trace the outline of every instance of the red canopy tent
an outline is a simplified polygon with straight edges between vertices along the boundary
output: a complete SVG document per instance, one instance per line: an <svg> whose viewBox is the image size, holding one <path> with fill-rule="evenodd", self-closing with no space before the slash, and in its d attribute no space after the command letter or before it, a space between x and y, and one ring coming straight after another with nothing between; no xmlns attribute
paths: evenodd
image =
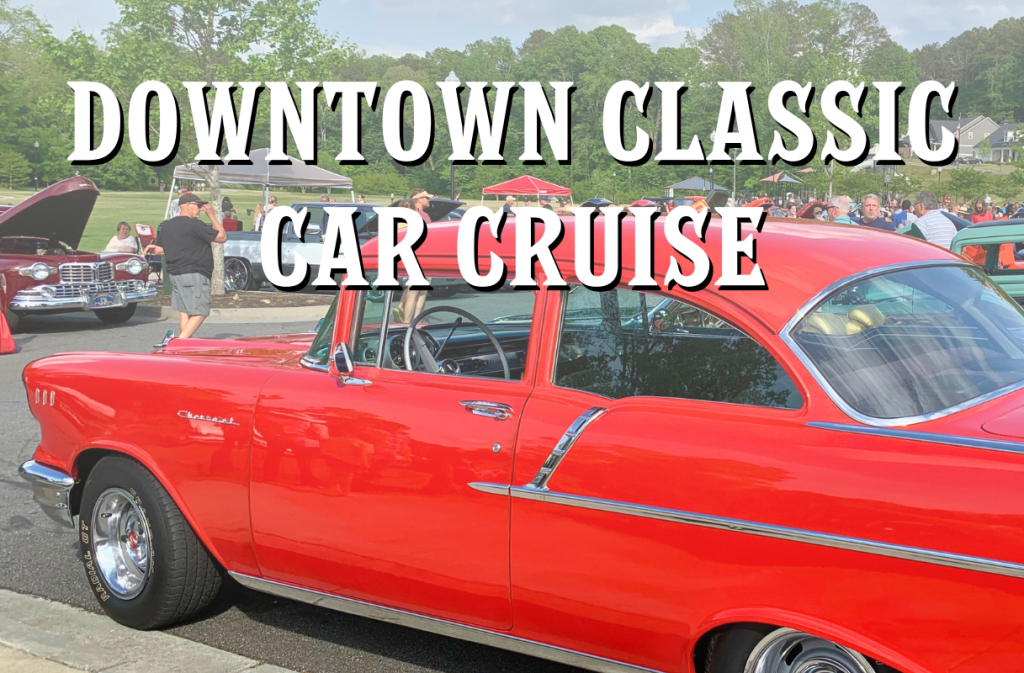
<svg viewBox="0 0 1024 673"><path fill-rule="evenodd" d="M482 191L484 195L490 194L499 195L534 195L539 196L544 195L569 196L571 201L571 190L567 188L528 175L515 178L511 180L484 188Z"/></svg>

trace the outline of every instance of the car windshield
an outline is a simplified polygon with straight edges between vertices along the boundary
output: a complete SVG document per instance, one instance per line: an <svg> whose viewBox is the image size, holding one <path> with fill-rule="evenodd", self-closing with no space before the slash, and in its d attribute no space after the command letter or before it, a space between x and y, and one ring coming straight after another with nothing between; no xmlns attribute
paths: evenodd
<svg viewBox="0 0 1024 673"><path fill-rule="evenodd" d="M874 419L907 419L946 410L1024 381L1024 311L983 274L973 268L949 265L895 271L853 282L834 292L794 327L790 335L825 380L852 410Z"/></svg>
<svg viewBox="0 0 1024 673"><path fill-rule="evenodd" d="M324 317L319 323L316 335L304 359L307 363L325 366L329 364L337 309L340 296L340 292L335 298Z"/></svg>

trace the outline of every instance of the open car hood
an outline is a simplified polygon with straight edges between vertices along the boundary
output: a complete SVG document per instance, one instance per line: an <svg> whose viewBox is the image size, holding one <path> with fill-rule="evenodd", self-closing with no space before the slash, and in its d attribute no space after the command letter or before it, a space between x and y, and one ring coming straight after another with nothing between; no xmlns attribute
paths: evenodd
<svg viewBox="0 0 1024 673"><path fill-rule="evenodd" d="M42 190L14 207L0 212L0 237L15 236L27 236L45 238L54 238L74 248L78 246L99 194L98 190L91 180L81 177L73 177L61 181Z"/></svg>

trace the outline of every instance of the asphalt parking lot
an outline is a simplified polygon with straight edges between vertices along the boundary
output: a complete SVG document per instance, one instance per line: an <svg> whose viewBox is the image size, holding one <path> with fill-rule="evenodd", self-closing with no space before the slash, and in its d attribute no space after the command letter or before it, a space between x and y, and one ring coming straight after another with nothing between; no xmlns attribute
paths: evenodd
<svg viewBox="0 0 1024 673"><path fill-rule="evenodd" d="M212 609L198 621L169 630L176 635L289 669L326 673L438 671L446 673L512 672L569 673L579 670L520 655L262 595L229 583ZM73 533L48 519L32 501L31 490L17 475L17 467L31 456L38 440L38 427L30 414L20 374L27 363L53 353L71 351L147 352L173 326L166 320L136 318L124 325L104 325L90 314L72 314L27 320L24 333L16 335L19 352L0 357L0 550L0 588L43 597L98 612L77 556L79 547ZM265 324L221 323L204 325L197 336L219 338L310 330L314 322Z"/></svg>

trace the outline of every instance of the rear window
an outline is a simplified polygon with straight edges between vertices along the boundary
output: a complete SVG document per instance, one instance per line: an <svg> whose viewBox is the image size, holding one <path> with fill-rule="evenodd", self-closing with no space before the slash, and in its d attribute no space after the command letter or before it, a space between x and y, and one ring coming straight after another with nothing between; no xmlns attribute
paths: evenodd
<svg viewBox="0 0 1024 673"><path fill-rule="evenodd" d="M1024 311L978 270L962 266L939 266L891 272L855 282L836 291L794 327L790 336L840 397L856 412L875 419L905 419L946 410L1024 381Z"/></svg>

